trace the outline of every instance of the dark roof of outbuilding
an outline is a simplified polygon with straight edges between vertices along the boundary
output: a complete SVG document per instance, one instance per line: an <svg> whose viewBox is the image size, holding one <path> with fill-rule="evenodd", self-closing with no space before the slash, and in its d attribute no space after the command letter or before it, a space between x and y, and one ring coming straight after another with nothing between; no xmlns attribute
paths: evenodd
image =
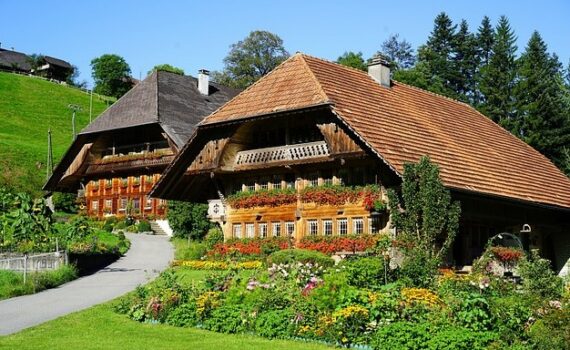
<svg viewBox="0 0 570 350"><path fill-rule="evenodd" d="M202 95L198 90L196 77L185 76L163 71L156 71L139 83L84 129L80 133L86 134L153 123L159 123L171 139L180 147L184 145L195 129L197 124L204 118L239 93L239 90L230 88L211 82L209 86L209 95Z"/></svg>
<svg viewBox="0 0 570 350"><path fill-rule="evenodd" d="M29 71L31 70L31 66L29 62L29 59L27 55L23 53L15 51L3 49L0 49L0 67L14 68L12 67L16 66L19 70Z"/></svg>
<svg viewBox="0 0 570 350"><path fill-rule="evenodd" d="M43 56L44 60L51 65L54 65L62 67L66 69L73 69L73 67L69 62L56 58L49 56Z"/></svg>

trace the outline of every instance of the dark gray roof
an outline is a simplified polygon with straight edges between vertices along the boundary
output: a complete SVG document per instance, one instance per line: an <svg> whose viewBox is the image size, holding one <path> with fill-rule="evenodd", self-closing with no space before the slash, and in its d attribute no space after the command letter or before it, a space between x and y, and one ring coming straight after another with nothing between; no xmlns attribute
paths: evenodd
<svg viewBox="0 0 570 350"><path fill-rule="evenodd" d="M43 56L44 60L51 65L54 65L59 66L66 69L73 69L73 67L69 62L56 58L49 56Z"/></svg>
<svg viewBox="0 0 570 350"><path fill-rule="evenodd" d="M211 82L209 83L209 96L201 95L197 88L198 80L190 76L185 76L163 71L156 71L139 83L104 112L80 133L86 134L153 123L158 123L168 135L179 147L183 146L192 134L199 122L204 118L239 93L239 90L233 89Z"/></svg>
<svg viewBox="0 0 570 350"><path fill-rule="evenodd" d="M17 69L25 71L30 71L31 67L28 56L25 54L20 52L9 50L4 49L0 49L0 67L11 68L17 67Z"/></svg>

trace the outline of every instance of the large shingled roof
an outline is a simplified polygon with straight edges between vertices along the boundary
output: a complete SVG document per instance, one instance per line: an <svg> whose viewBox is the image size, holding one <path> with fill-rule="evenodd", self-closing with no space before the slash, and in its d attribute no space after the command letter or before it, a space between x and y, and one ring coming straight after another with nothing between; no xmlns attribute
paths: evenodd
<svg viewBox="0 0 570 350"><path fill-rule="evenodd" d="M404 163L415 162L423 155L428 155L440 166L442 180L448 188L561 207L570 208L570 180L545 157L468 105L451 99L394 81L390 88L381 86L366 73L303 54L296 54L204 120L201 125L212 125L283 111L299 109L330 102L332 111L367 144L369 148L398 173L402 174Z"/></svg>

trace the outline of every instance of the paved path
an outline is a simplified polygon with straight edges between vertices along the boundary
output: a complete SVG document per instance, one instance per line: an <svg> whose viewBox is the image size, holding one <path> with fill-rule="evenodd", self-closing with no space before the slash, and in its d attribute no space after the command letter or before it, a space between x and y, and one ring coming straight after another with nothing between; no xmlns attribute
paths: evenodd
<svg viewBox="0 0 570 350"><path fill-rule="evenodd" d="M127 238L131 241L131 247L126 255L107 267L91 275L80 278L56 288L31 295L22 296L0 301L0 335L11 334L73 312L88 308L92 306L112 299L134 289L137 285L142 284L155 277L158 273L166 268L173 257L173 247L166 236L160 236L127 234Z"/></svg>

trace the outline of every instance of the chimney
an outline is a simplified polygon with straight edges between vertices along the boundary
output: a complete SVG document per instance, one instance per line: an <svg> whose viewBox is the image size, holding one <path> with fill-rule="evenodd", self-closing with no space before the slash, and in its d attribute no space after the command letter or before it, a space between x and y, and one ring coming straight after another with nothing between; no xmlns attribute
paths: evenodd
<svg viewBox="0 0 570 350"><path fill-rule="evenodd" d="M198 89L201 94L207 96L209 93L209 71L204 69L200 69L198 73Z"/></svg>
<svg viewBox="0 0 570 350"><path fill-rule="evenodd" d="M368 74L381 85L387 87L391 87L390 78L390 69L389 62L387 58L381 54L376 54L371 60L368 66Z"/></svg>

